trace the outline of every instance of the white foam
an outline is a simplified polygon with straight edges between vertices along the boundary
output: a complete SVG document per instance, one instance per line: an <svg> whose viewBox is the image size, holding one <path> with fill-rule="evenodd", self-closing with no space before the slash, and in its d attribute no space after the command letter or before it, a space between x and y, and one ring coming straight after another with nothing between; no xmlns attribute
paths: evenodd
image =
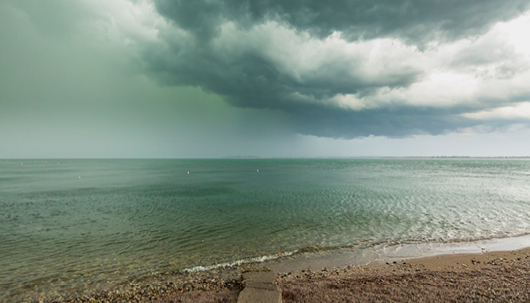
<svg viewBox="0 0 530 303"><path fill-rule="evenodd" d="M287 252L271 255L267 255L253 258L249 259L238 260L234 262L230 263L222 263L209 266L198 266L191 268L187 268L182 271L189 272L193 272L206 271L222 267L230 267L239 266L243 264L252 263L260 263L265 261L277 259L281 257L289 256L299 251L297 250L291 252Z"/></svg>

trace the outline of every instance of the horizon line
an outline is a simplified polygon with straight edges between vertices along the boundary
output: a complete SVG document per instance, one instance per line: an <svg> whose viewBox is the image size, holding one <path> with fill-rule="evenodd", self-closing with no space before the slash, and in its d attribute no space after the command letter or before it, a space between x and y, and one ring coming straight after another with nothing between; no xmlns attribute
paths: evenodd
<svg viewBox="0 0 530 303"><path fill-rule="evenodd" d="M146 157L125 157L121 158L117 157L82 157L76 158L72 157L58 158L51 157L45 158L0 158L0 161L19 160L217 160L228 160L232 159L235 160L242 159L240 160L249 159L528 159L530 156L314 156L302 157L280 156L224 156L222 157L162 157L154 157L150 158Z"/></svg>

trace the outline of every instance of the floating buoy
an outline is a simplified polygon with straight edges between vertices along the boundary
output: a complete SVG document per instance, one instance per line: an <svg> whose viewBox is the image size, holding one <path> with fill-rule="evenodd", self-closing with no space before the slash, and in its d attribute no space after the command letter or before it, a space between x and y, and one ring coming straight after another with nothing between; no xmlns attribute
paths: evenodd
<svg viewBox="0 0 530 303"><path fill-rule="evenodd" d="M259 172L259 169L257 169L257 172Z"/></svg>
<svg viewBox="0 0 530 303"><path fill-rule="evenodd" d="M188 174L190 174L189 170L187 173Z"/></svg>

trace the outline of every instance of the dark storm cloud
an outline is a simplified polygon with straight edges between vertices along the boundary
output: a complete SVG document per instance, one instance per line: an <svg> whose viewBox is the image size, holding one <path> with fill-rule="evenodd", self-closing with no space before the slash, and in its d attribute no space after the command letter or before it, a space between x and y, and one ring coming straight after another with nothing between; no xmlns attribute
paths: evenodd
<svg viewBox="0 0 530 303"><path fill-rule="evenodd" d="M435 37L453 39L482 33L493 24L510 19L528 9L530 2L523 0L471 0L463 1L453 0L443 1L421 0L331 0L327 1L311 0L295 0L291 1L275 0L227 0L223 1L201 0L190 1L182 0L155 0L158 12L183 28L190 30L201 36L210 37L217 32L219 24L227 20L235 21L247 25L272 19L282 21L299 30L308 31L320 37L325 37L336 31L342 32L351 39L391 36L404 37L414 42L425 41Z"/></svg>
<svg viewBox="0 0 530 303"><path fill-rule="evenodd" d="M472 122L466 119L459 118L456 114L460 110L438 109L425 109L404 106L399 108L386 108L363 111L341 110L329 108L308 108L304 110L303 114L297 115L299 130L302 134L326 137L344 138L361 137L369 135L380 136L384 136L394 138L405 137L411 135L429 134L436 135L444 134L449 130L454 129L455 125L462 127L474 126Z"/></svg>
<svg viewBox="0 0 530 303"><path fill-rule="evenodd" d="M163 76L168 83L202 86L206 89L225 96L230 103L234 105L244 107L276 109L280 108L295 112L300 105L296 93L319 100L329 98L339 93L346 94L353 94L361 92L369 93L371 89L382 86L397 87L406 86L415 81L419 74L417 70L405 70L397 75L391 74L383 75L378 79L364 79L360 76L351 75L344 70L345 66L338 62L334 65L327 66L328 71L320 71L312 77L302 82L290 75L278 70L275 64L258 53L250 52L228 60L222 55L217 54L214 49L200 50L192 49L175 51L174 56L170 56L166 53L160 53L151 49L152 53L146 53L146 58L150 59L150 67L157 72L163 71Z"/></svg>
<svg viewBox="0 0 530 303"><path fill-rule="evenodd" d="M227 102L237 107L280 110L289 114L296 130L301 134L346 138L374 135L397 137L415 134L438 134L478 124L478 120L467 119L461 114L488 109L488 104L444 106L420 106L407 104L408 100L392 99L381 105L374 105L381 88L390 91L405 89L429 77L429 70L409 58L413 55L420 56L425 45L429 42L440 44L487 32L497 22L516 17L529 8L530 2L517 0L501 1L347 1L249 1L233 0L221 1L201 0L191 1L155 0L155 8L179 33L166 29L159 34L162 44L145 44L141 53L150 73L168 85L193 85L223 96ZM503 52L483 54L484 48L479 46L457 54L446 66L455 70L477 69L481 66L497 62L497 78L508 78L526 70L524 63L512 61L514 52L508 49ZM377 64L371 64L373 45L370 50L355 54L355 48L362 49L362 44L377 38L388 38L403 42L403 48L410 48L407 54L393 54L394 48L383 49ZM337 97L354 96L366 103L357 108L337 103ZM338 40L351 44L319 49L320 45ZM304 60L298 58L313 50L317 55ZM340 36L333 36L333 32L340 32ZM227 38L232 33L236 38ZM344 52L337 51L343 46ZM316 65L311 68L304 65Z"/></svg>

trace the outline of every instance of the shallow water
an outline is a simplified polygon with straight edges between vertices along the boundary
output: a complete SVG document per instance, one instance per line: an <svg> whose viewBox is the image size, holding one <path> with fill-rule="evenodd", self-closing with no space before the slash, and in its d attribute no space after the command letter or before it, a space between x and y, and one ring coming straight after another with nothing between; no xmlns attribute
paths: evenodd
<svg viewBox="0 0 530 303"><path fill-rule="evenodd" d="M512 159L257 159L216 160L1 160L0 168L0 302L54 291L68 292L74 289L116 284L136 277L178 270L195 269L295 251L305 247L326 247L355 250L395 247L405 244L449 243L520 236L530 233L530 161Z"/></svg>

